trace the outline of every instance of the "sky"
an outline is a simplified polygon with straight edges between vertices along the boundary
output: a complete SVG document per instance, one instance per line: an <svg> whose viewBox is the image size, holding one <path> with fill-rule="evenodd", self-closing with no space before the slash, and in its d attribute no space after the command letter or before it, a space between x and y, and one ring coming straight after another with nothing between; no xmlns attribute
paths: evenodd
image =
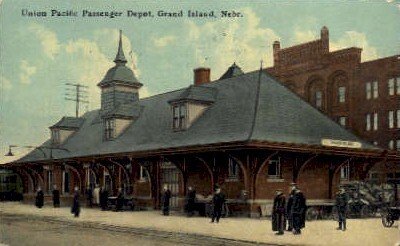
<svg viewBox="0 0 400 246"><path fill-rule="evenodd" d="M272 43L279 39L282 48L317 39L323 25L330 29L330 51L354 46L363 48L362 61L400 54L400 0L350 1L315 0L295 1L161 1L52 1L0 0L0 163L9 162L29 151L23 148L14 149L15 158L5 157L9 145L39 145L50 137L49 127L65 116L75 116L75 102L65 100L65 95L68 91L66 83L79 83L87 86L88 105L81 107L81 113L98 108L100 104L100 91L97 85L111 66L117 50L119 29L123 31L123 46L128 63L143 86L140 91L141 98L189 86L193 83L193 69L200 66L211 68L211 79L218 79L234 61L246 72L258 69L262 59L264 66L272 66ZM83 10L94 11L112 11L123 12L122 16L113 18L105 17L82 17ZM216 18L190 18L185 15L188 10L206 12L215 11ZM185 16L172 18L158 17L157 11L178 12L182 10ZM151 11L154 17L127 17L128 10L143 12ZM51 16L51 10L77 12L78 17L62 16ZM24 11L48 13L46 17L30 17L21 15ZM240 17L220 17L220 11L240 12Z"/></svg>

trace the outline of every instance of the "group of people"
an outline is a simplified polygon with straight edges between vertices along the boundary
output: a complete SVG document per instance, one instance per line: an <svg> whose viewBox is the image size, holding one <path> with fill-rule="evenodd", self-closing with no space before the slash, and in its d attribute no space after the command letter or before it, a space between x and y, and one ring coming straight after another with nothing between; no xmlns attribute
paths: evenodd
<svg viewBox="0 0 400 246"><path fill-rule="evenodd" d="M306 203L306 199L304 195L299 188L292 184L287 202L285 196L281 190L277 190L273 205L272 214L272 230L277 231L276 235L283 235L287 224L287 231L293 232L293 234L297 235L301 234L301 229L305 227L305 221L307 208ZM339 227L336 229L344 231L346 230L346 216L348 201L348 197L346 193L344 188L340 188L336 195L336 200L335 205L338 216Z"/></svg>
<svg viewBox="0 0 400 246"><path fill-rule="evenodd" d="M211 223L215 222L218 223L221 217L222 213L223 206L226 200L224 195L221 191L220 187L216 186L214 189L214 192L212 200L212 218ZM185 208L188 218L194 215L196 208L196 193L195 189L191 186L189 186L187 191ZM170 207L171 191L169 190L167 185L164 185L163 192L161 199L162 211L164 216L168 216Z"/></svg>
<svg viewBox="0 0 400 246"><path fill-rule="evenodd" d="M80 200L79 191L78 187L75 187L74 190L73 202L72 203L71 212L75 217L79 217L80 211ZM36 207L41 208L44 206L44 194L41 188L39 186L36 194L35 203ZM60 207L60 192L55 184L53 187L52 195L53 205L56 208Z"/></svg>
<svg viewBox="0 0 400 246"><path fill-rule="evenodd" d="M306 199L303 193L297 187L293 185L291 188L288 200L286 203L286 198L281 190L277 190L273 205L272 214L272 230L277 231L276 235L283 235L286 228L286 224L288 224L287 231L292 231L296 235L301 234L301 229L305 227L305 216L307 208L306 205Z"/></svg>

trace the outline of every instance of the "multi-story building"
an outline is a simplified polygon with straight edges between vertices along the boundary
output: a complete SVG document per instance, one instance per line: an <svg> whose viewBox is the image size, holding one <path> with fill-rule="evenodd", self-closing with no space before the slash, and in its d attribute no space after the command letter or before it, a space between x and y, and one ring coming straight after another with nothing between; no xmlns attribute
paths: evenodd
<svg viewBox="0 0 400 246"><path fill-rule="evenodd" d="M321 30L320 39L286 48L281 48L280 42L275 41L273 47L274 65L266 70L291 90L345 128L373 144L390 151L400 151L400 55L396 55L366 62L361 62L362 48L352 47L335 51L329 51L329 31L325 26ZM386 166L387 177L400 177L399 162L393 166Z"/></svg>

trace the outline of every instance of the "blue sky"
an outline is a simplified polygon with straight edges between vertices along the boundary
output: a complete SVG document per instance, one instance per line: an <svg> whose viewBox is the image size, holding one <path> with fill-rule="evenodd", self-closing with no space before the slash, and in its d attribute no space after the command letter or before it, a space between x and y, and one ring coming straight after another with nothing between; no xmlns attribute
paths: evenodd
<svg viewBox="0 0 400 246"><path fill-rule="evenodd" d="M100 100L99 90L96 85L111 66L117 48L118 30L122 28L125 53L138 78L144 85L140 93L144 97L188 86L192 83L193 69L199 66L210 66L212 78L217 79L234 61L246 71L258 69L261 58L267 66L272 66L272 42L280 39L282 48L318 38L321 27L325 25L330 29L331 50L355 46L363 48L363 61L400 54L400 1L389 0L363 1L161 1L21 1L2 0L0 11L0 163L11 160L3 156L9 144L28 145L39 145L50 136L48 127L66 115L74 115L74 103L64 100L65 83L81 83L88 86L90 104L88 110L98 108ZM31 11L74 10L80 12L85 9L96 11L124 11L152 11L155 15L158 10L169 11L189 10L210 11L234 10L243 14L241 18L145 18L139 19L123 16L118 18L48 17L21 17L23 8ZM15 153L24 154L24 150L16 149Z"/></svg>

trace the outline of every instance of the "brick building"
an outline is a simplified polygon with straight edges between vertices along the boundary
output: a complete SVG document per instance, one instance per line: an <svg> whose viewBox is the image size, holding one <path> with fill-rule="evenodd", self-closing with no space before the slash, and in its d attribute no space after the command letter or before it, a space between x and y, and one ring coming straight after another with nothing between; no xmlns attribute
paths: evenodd
<svg viewBox="0 0 400 246"><path fill-rule="evenodd" d="M309 202L330 202L339 184L351 180L365 179L368 171L378 163L399 161L398 153L385 151L365 141L343 128L301 99L274 78L261 70L245 74L235 63L218 80L210 81L210 68L199 68L194 70L194 83L188 87L139 100L141 84L130 69L125 66L126 61L120 40L114 67L110 68L103 79L98 85L101 90L101 108L88 112L79 118L65 117L51 127L51 137L43 145L22 158L6 165L21 176L25 197L32 197L36 188L40 185L50 198L53 183L60 187L63 199L70 199L73 186L78 186L83 193L87 187L99 184L115 194L118 188L123 188L127 195L133 196L138 207L159 208L162 186L167 184L172 192L172 207L181 208L188 186L194 186L201 201L208 202L214 186L219 185L226 194L231 211L258 212L262 204L271 204L275 189L287 189L292 182L296 182L305 193Z"/></svg>
<svg viewBox="0 0 400 246"><path fill-rule="evenodd" d="M390 151L400 151L400 55L396 55L366 62L361 62L362 49L355 47L334 51L329 51L329 30L324 26L321 30L320 39L286 48L280 48L280 42L276 41L273 45L274 65L266 70L303 99L350 131L373 144ZM388 178L400 177L400 163L391 164L387 163L379 172L387 173ZM386 178L380 175L382 179Z"/></svg>

